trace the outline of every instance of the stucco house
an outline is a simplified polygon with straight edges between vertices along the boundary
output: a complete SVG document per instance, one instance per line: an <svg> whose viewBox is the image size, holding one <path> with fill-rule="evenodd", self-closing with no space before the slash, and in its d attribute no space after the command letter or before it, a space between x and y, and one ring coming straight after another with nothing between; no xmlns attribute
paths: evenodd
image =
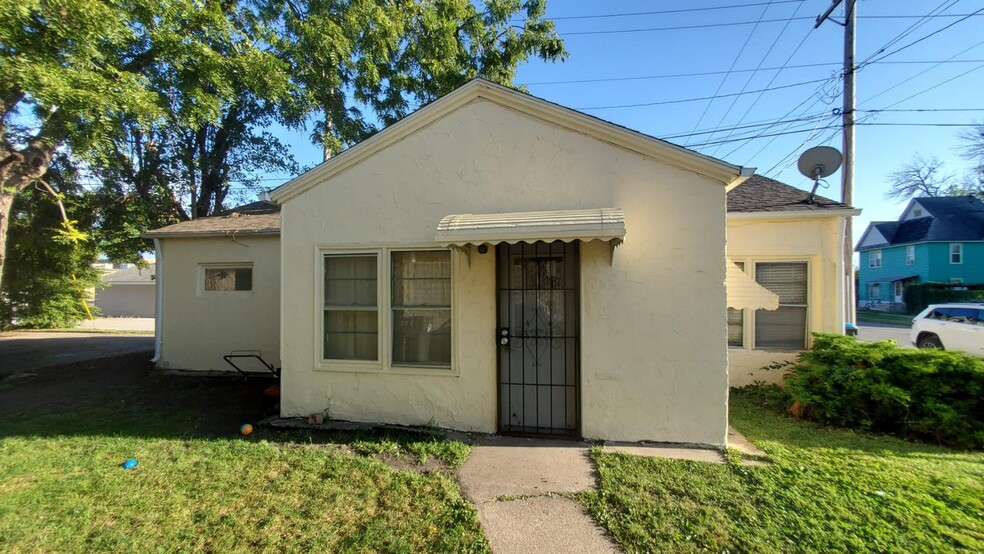
<svg viewBox="0 0 984 554"><path fill-rule="evenodd" d="M104 285L94 291L93 305L99 309L100 315L107 317L120 317L151 318L155 316L156 308L156 285L155 264L151 264L147 267L139 267L135 266L109 271L102 278Z"/></svg>
<svg viewBox="0 0 984 554"><path fill-rule="evenodd" d="M907 284L933 282L960 284L984 283L984 202L973 196L918 198L911 200L897 221L872 222L865 231L855 248L859 253L859 305L883 309L904 309L903 293Z"/></svg>
<svg viewBox="0 0 984 554"><path fill-rule="evenodd" d="M805 203L806 193L721 161L492 83L475 80L273 191L263 214L243 210L152 231L158 251L160 289L157 364L180 369L222 369L221 355L232 350L261 350L265 359L281 363L281 415L300 416L321 412L335 419L444 427L469 431L725 445L729 356L741 358L749 374L807 345L809 331L841 329L838 242L843 235L843 217L856 211L828 200ZM778 192L786 196L768 203L751 197ZM797 333L776 331L788 322L803 327ZM760 315L761 309L774 310L779 318Z"/></svg>

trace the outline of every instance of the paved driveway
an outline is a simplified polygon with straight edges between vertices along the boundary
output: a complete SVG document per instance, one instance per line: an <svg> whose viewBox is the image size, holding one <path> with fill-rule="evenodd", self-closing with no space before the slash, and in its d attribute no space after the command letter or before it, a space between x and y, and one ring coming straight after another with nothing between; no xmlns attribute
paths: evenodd
<svg viewBox="0 0 984 554"><path fill-rule="evenodd" d="M858 339L865 341L876 341L890 339L895 340L900 346L912 348L912 346L909 340L909 328L892 326L877 326L869 324L863 324L859 326Z"/></svg>
<svg viewBox="0 0 984 554"><path fill-rule="evenodd" d="M148 360L153 354L155 337L147 335L125 335L78 333L36 332L11 332L0 335L0 378L16 373L34 373L49 367L62 365L75 362L110 357L133 353L147 352Z"/></svg>

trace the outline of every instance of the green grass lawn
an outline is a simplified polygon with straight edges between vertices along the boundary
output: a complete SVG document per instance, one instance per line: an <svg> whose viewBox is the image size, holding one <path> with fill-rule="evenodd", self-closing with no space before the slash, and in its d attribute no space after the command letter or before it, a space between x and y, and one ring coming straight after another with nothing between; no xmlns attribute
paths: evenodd
<svg viewBox="0 0 984 554"><path fill-rule="evenodd" d="M690 552L694 551L737 552L984 552L984 454L962 452L880 436L871 436L845 430L823 428L779 415L754 404L751 399L738 393L731 396L731 424L768 453L773 463L761 467L745 466L733 450L727 465L647 458L593 451L601 482L599 491L582 497L590 512L627 552Z"/></svg>
<svg viewBox="0 0 984 554"><path fill-rule="evenodd" d="M858 323L877 323L901 326L904 327L911 327L913 316L911 315L870 310L863 310L859 309L856 313Z"/></svg>
<svg viewBox="0 0 984 554"><path fill-rule="evenodd" d="M488 549L473 507L461 497L457 486L446 470L466 459L470 447L431 436L389 433L326 433L258 431L252 436L217 439L191 438L197 417L176 415L162 417L123 404L0 422L0 552L80 552L103 551L134 552L418 552L427 551L482 552ZM444 470L414 471L413 465L440 460ZM132 456L140 462L135 470L122 470L121 463ZM408 470L395 470L386 460L396 461Z"/></svg>

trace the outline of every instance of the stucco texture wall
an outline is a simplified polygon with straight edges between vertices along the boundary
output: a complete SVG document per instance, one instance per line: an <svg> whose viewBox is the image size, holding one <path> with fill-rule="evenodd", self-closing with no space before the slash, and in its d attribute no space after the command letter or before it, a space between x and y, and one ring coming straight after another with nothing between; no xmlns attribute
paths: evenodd
<svg viewBox="0 0 984 554"><path fill-rule="evenodd" d="M725 222L725 190L721 184L515 112L485 100L464 107L285 203L283 207L282 413L289 417L324 411L338 419L433 425L481 432L496 432L497 380L494 248L482 256L472 247L470 261L460 252L453 256L453 371L409 372L396 369L319 368L321 338L317 334L319 249L341 246L434 245L435 227L447 214L623 207L629 232L610 263L609 244L595 241L581 245L582 324L581 355L582 435L595 438L670 441L723 445L726 433Z"/></svg>
<svg viewBox="0 0 984 554"><path fill-rule="evenodd" d="M162 272L158 271L163 301L158 332L161 349L158 367L175 369L233 371L221 357L235 350L259 350L267 362L279 365L280 257L280 240L275 236L240 236L234 240L227 238L166 238L160 240ZM203 264L252 264L252 291L220 292L204 292ZM245 361L241 366L248 370L263 369L257 362Z"/></svg>
<svg viewBox="0 0 984 554"><path fill-rule="evenodd" d="M156 296L156 287L154 282L146 284L115 284L96 291L94 304L100 311L100 315L106 317L123 317L150 318L155 316Z"/></svg>
<svg viewBox="0 0 984 554"><path fill-rule="evenodd" d="M730 219L727 226L727 257L736 262L745 262L746 272L755 261L808 261L808 294L807 333L818 332L843 333L842 294L839 263L843 233L843 219L835 217L808 219ZM730 387L740 387L758 381L778 383L791 362L797 359L798 351L756 349L754 345L754 311L746 310L744 347L728 349Z"/></svg>

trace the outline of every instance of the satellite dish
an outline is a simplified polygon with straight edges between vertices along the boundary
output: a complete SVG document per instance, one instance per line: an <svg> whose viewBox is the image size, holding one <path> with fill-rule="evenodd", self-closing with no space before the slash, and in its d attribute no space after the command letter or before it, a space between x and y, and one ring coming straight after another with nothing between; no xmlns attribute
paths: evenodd
<svg viewBox="0 0 984 554"><path fill-rule="evenodd" d="M827 146L818 146L806 150L800 157L798 161L798 168L801 174L815 181L829 176L838 170L842 162L842 155L837 149Z"/></svg>

